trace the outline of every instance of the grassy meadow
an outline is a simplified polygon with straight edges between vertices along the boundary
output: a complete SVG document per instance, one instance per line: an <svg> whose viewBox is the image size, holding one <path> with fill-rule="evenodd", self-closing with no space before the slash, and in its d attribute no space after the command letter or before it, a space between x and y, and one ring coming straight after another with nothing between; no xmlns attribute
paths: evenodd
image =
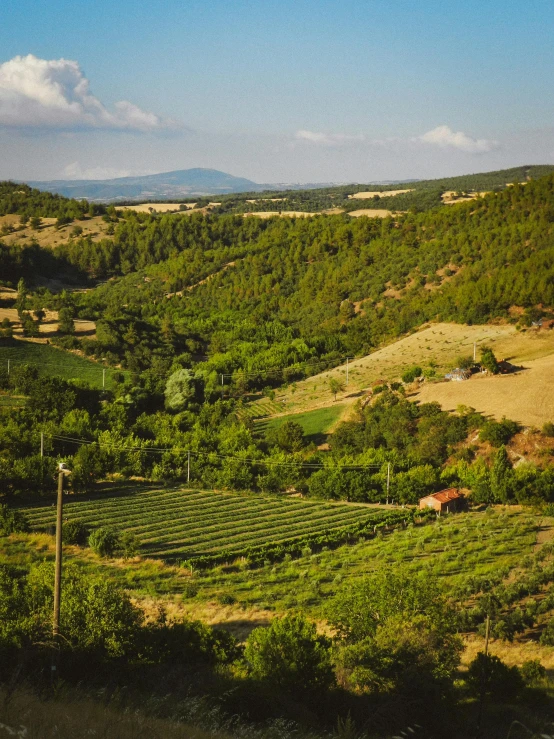
<svg viewBox="0 0 554 739"><path fill-rule="evenodd" d="M302 413L285 415L271 418L258 422L257 427L260 430L267 431L271 429L277 429L288 421L293 421L299 424L302 428L307 439L317 442L321 441L321 438L331 432L333 428L345 412L346 406L341 404L325 407Z"/></svg>
<svg viewBox="0 0 554 739"><path fill-rule="evenodd" d="M102 388L103 370L102 366L76 354L59 349L49 344L18 340L5 341L0 340L0 367L6 371L9 359L11 369L23 364L38 366L40 372L50 376L56 376L68 380L83 380L95 388ZM106 368L106 387L110 387L113 370Z"/></svg>

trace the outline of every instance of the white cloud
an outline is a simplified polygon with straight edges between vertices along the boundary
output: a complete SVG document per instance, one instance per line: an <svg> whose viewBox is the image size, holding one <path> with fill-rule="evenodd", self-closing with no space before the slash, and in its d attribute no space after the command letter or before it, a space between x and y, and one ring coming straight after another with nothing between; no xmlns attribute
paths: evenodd
<svg viewBox="0 0 554 739"><path fill-rule="evenodd" d="M474 139L462 132L453 132L448 125L441 125L414 139L422 142L444 148L456 149L463 152L475 154L486 153L491 151L499 147L499 142L493 140L481 139Z"/></svg>
<svg viewBox="0 0 554 739"><path fill-rule="evenodd" d="M76 61L63 59L55 60L43 60L30 54L26 56L18 56L0 65L0 126L64 129L106 129L148 132L175 127L174 122L164 120L153 113L144 111L129 101L118 101L111 112L89 91L89 83Z"/></svg>
<svg viewBox="0 0 554 739"><path fill-rule="evenodd" d="M298 140L307 141L314 144L325 146L340 146L348 144L363 142L366 138L362 135L330 134L319 132L314 132L306 130L300 130L296 132L295 137Z"/></svg>
<svg viewBox="0 0 554 739"><path fill-rule="evenodd" d="M129 169L119 169L111 167L104 167L100 166L88 168L82 168L78 161L74 161L66 166L61 173L62 179L77 180L98 180L111 179L135 175L136 173Z"/></svg>

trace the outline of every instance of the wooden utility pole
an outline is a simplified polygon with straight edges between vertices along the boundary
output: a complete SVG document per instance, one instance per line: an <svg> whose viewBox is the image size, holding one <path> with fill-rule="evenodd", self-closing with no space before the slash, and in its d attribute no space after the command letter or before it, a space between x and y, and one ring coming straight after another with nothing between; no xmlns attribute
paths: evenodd
<svg viewBox="0 0 554 739"><path fill-rule="evenodd" d="M58 476L57 516L56 529L55 564L54 603L53 622L53 636L55 644L57 645L59 635L60 615L61 593L62 557L62 535L63 513L63 501L64 471L60 470Z"/></svg>
<svg viewBox="0 0 554 739"><path fill-rule="evenodd" d="M42 459L44 456L44 434L45 433L41 432L40 447L40 455Z"/></svg>
<svg viewBox="0 0 554 739"><path fill-rule="evenodd" d="M349 359L347 356L346 361L346 386L348 386L349 378L349 368L348 361L349 363Z"/></svg>
<svg viewBox="0 0 554 739"><path fill-rule="evenodd" d="M387 468L387 498L386 502L388 506L389 501L390 481L390 468L391 466L389 461Z"/></svg>
<svg viewBox="0 0 554 739"><path fill-rule="evenodd" d="M187 471L187 483L191 482L190 481L190 451L188 451Z"/></svg>
<svg viewBox="0 0 554 739"><path fill-rule="evenodd" d="M485 643L485 656L488 656L489 641L490 629L490 616L491 615L487 614L486 624Z"/></svg>

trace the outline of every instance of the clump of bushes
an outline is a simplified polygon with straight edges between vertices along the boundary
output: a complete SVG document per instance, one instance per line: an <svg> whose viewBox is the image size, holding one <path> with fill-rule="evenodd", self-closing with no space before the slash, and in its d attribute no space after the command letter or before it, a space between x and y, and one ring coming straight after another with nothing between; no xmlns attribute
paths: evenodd
<svg viewBox="0 0 554 739"><path fill-rule="evenodd" d="M107 526L103 526L95 530L90 534L88 542L94 552L103 557L109 557L115 554L120 545L120 537L119 532L112 528Z"/></svg>
<svg viewBox="0 0 554 739"><path fill-rule="evenodd" d="M469 692L476 697L486 695L495 700L503 701L515 699L521 692L524 686L524 679L518 667L511 667L505 664L499 657L479 652L474 660L470 663L466 678L466 682Z"/></svg>
<svg viewBox="0 0 554 739"><path fill-rule="evenodd" d="M0 505L0 535L9 535L15 533L24 533L29 531L29 525L27 519L23 513L6 505Z"/></svg>
<svg viewBox="0 0 554 739"><path fill-rule="evenodd" d="M64 523L62 531L62 535L63 543L73 545L86 546L90 532L89 527L80 520L74 519Z"/></svg>
<svg viewBox="0 0 554 739"><path fill-rule="evenodd" d="M508 419L504 418L499 422L492 420L486 422L481 429L479 435L480 440L490 442L492 446L499 447L507 444L514 435L519 431L520 427L518 423Z"/></svg>
<svg viewBox="0 0 554 739"><path fill-rule="evenodd" d="M498 362L493 351L490 347L483 346L481 349L481 364L485 369L493 374L497 374L499 370Z"/></svg>
<svg viewBox="0 0 554 739"><path fill-rule="evenodd" d="M111 557L119 555L126 559L136 555L140 547L140 543L136 535L131 532L121 532L109 526L102 526L92 532L88 538L89 545L98 556L107 557Z"/></svg>
<svg viewBox="0 0 554 739"><path fill-rule="evenodd" d="M404 383L409 383L414 382L416 378L422 376L423 372L422 368L418 366L413 366L404 371L401 378Z"/></svg>

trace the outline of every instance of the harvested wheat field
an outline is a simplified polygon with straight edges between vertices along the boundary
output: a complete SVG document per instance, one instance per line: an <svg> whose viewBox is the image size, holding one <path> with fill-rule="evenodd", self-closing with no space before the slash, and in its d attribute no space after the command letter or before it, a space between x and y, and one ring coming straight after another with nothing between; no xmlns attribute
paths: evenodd
<svg viewBox="0 0 554 739"><path fill-rule="evenodd" d="M292 211L263 211L261 212L249 212L244 214L246 218L246 216L253 216L258 217L263 219L267 219L275 216L286 217L311 217L319 214L314 212Z"/></svg>
<svg viewBox="0 0 554 739"><path fill-rule="evenodd" d="M384 218L391 217L398 214L389 210L381 209L358 209L360 210L351 211L347 214L353 217L359 217L364 216L378 218Z"/></svg>
<svg viewBox="0 0 554 739"><path fill-rule="evenodd" d="M438 323L429 325L421 330L388 345L364 357L349 361L349 383L343 392L338 393L336 402L352 404L364 396L369 388L383 381L391 381L399 379L406 368L416 364L426 369L432 361L436 366L436 373L439 378L454 366L459 356L472 356L475 343L479 358L479 346L486 345L492 347L497 357L518 363L525 363L543 358L554 363L554 334L548 330L519 332L511 325L493 325L489 324L469 326L461 324ZM277 394L276 401L282 410L278 415L304 411L334 404L334 399L329 389L329 378L334 377L346 382L346 364L298 382L291 388ZM467 388L474 380L462 383L446 383L430 384L425 387L425 392L442 392L442 388ZM491 378L501 383L509 378ZM526 370L521 376L530 376ZM465 401L460 399L453 407ZM476 384L484 380L475 380Z"/></svg>
<svg viewBox="0 0 554 739"><path fill-rule="evenodd" d="M425 384L415 397L423 402L438 401L445 410L455 410L458 405L462 404L470 406L483 413L499 419L504 416L528 426L542 427L545 422L554 421L554 353L552 355L523 363L524 369L513 374L492 376L474 376L469 380L461 382L449 382Z"/></svg>
<svg viewBox="0 0 554 739"><path fill-rule="evenodd" d="M410 189L404 189L384 191L364 191L353 194L348 196L349 199L371 199L375 197L382 198L390 197L411 192L415 189L412 188Z"/></svg>
<svg viewBox="0 0 554 739"><path fill-rule="evenodd" d="M488 191L476 192L470 192L464 193L459 197L457 197L457 191L445 191L441 196L443 203L449 205L474 200L480 197L490 194Z"/></svg>
<svg viewBox="0 0 554 739"><path fill-rule="evenodd" d="M118 210L130 210L141 213L148 213L152 212L161 213L175 212L180 210L182 205L185 210L193 209L197 203L143 203L134 205L118 206Z"/></svg>

